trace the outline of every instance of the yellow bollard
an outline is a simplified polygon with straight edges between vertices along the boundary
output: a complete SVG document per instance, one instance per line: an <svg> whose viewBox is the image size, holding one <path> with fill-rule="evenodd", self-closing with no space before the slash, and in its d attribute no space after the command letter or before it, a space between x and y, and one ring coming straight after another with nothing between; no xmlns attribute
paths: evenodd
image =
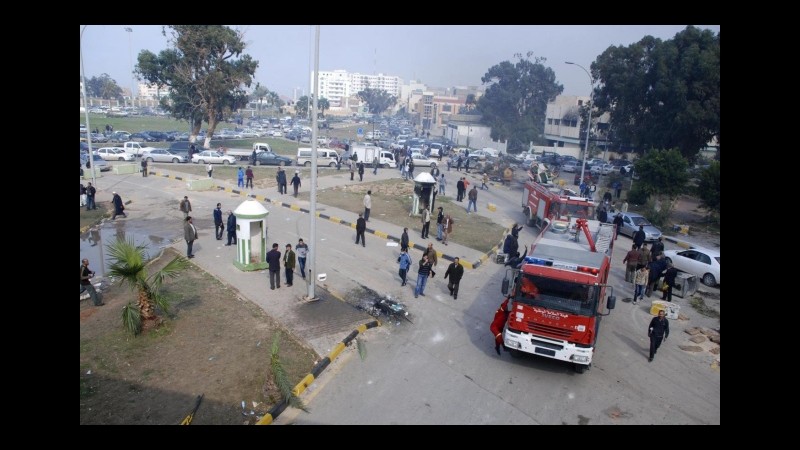
<svg viewBox="0 0 800 450"><path fill-rule="evenodd" d="M493 203L488 203L487 209L493 212L497 211L496 210L496 205L492 204Z"/></svg>

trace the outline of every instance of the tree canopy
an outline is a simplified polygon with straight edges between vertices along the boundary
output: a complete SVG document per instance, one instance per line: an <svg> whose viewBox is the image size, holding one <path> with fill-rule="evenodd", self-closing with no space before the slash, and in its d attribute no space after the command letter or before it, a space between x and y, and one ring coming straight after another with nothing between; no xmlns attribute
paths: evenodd
<svg viewBox="0 0 800 450"><path fill-rule="evenodd" d="M635 162L635 172L638 176L636 183L640 189L649 196L653 195L664 196L674 199L680 194L684 192L688 179L687 171L688 165L687 161L676 148L668 150L652 150L647 152Z"/></svg>
<svg viewBox="0 0 800 450"><path fill-rule="evenodd" d="M593 96L600 113L610 112L610 125L614 129L617 142L640 153L649 148L678 148L683 155L691 160L715 137L719 143L720 131L720 34L689 26L670 40L665 41L649 36L627 47L613 46L604 51L591 66L592 77L601 81Z"/></svg>
<svg viewBox="0 0 800 450"><path fill-rule="evenodd" d="M302 96L296 100L295 106L296 116L303 118L308 118L310 109L310 100L308 96Z"/></svg>
<svg viewBox="0 0 800 450"><path fill-rule="evenodd" d="M697 190L698 195L701 200L703 207L714 213L720 214L720 161L713 161L708 168L700 172Z"/></svg>
<svg viewBox="0 0 800 450"><path fill-rule="evenodd" d="M519 59L516 64L506 61L491 67L481 79L483 84L490 84L485 93L478 101L478 109L483 117L482 121L492 129L491 138L497 140L508 140L510 151L525 149L530 141L544 145L543 130L547 103L563 92L563 85L556 82L555 72L542 64L547 60L542 57L536 57L531 62L532 51L525 55L515 54Z"/></svg>
<svg viewBox="0 0 800 450"><path fill-rule="evenodd" d="M162 34L168 37L173 47L162 51L157 55L147 50L141 51L137 60L136 73L150 83L171 88L169 100L161 103L173 117L192 123L192 141L199 132L202 124L198 117L209 124L204 146L208 148L216 126L235 110L246 105L248 97L243 87L249 87L258 64L250 55L243 53L245 46L240 33L226 26L214 25L173 25L164 27Z"/></svg>
<svg viewBox="0 0 800 450"><path fill-rule="evenodd" d="M396 104L397 99L386 91L379 89L367 88L357 93L358 98L367 103L371 114L380 114Z"/></svg>
<svg viewBox="0 0 800 450"><path fill-rule="evenodd" d="M96 97L106 99L118 99L122 98L122 89L108 74L104 73L98 77L93 77L86 81L87 87L86 85L87 94L92 97Z"/></svg>

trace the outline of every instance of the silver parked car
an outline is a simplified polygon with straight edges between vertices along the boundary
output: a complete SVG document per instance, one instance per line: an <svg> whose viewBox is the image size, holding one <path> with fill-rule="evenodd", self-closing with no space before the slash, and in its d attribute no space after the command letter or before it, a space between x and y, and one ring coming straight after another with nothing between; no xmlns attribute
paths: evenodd
<svg viewBox="0 0 800 450"><path fill-rule="evenodd" d="M639 214L630 212L620 212L623 219L623 223L619 231L619 233L632 238L634 233L639 230L639 226L642 225L645 233L645 242L652 242L658 240L658 238L662 236L662 232L654 226L644 217ZM607 223L612 223L617 213L608 213L607 218Z"/></svg>
<svg viewBox="0 0 800 450"><path fill-rule="evenodd" d="M187 156L185 155L173 152L167 149L154 149L147 152L143 153L142 158L147 160L149 162L147 163L158 162L185 163L188 162Z"/></svg>

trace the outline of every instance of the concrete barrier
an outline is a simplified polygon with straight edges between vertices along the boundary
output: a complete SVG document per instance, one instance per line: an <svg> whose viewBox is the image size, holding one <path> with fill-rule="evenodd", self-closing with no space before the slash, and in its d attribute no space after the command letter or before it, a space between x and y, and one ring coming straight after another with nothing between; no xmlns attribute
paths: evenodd
<svg viewBox="0 0 800 450"><path fill-rule="evenodd" d="M187 180L186 185L188 190L197 191L201 190L205 190L216 189L216 184L212 178L202 178L204 179L191 180Z"/></svg>
<svg viewBox="0 0 800 450"><path fill-rule="evenodd" d="M135 164L118 164L112 166L112 172L115 174L132 174L140 172L140 167Z"/></svg>
<svg viewBox="0 0 800 450"><path fill-rule="evenodd" d="M91 170L85 169L84 171L84 175L82 179L85 180L91 181L92 179L92 175ZM95 178L100 178L102 177L102 173L98 170L96 170L95 174Z"/></svg>

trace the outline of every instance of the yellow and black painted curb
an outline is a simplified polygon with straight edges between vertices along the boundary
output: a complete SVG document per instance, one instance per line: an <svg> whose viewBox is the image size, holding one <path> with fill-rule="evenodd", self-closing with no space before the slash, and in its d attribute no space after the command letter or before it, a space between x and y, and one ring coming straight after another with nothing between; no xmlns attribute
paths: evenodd
<svg viewBox="0 0 800 450"><path fill-rule="evenodd" d="M216 188L221 191L228 192L245 197L250 198L303 213L310 214L310 210L288 203L277 200L273 200L262 195L254 194L249 194L245 191L235 188L217 185ZM484 254L475 262L466 261L461 258L461 264L468 269L476 269L486 262L490 258L492 254L497 252L502 246L503 240L499 244L494 246L490 251ZM316 216L323 219L355 229L355 223L347 221L343 219L318 212ZM368 227L365 232L387 240L401 241L399 237L377 230ZM450 255L437 251L437 257L452 262L456 256ZM185 178L178 176L153 172L149 172L156 175L181 181ZM428 247L409 241L409 247L421 251L425 251ZM504 234L503 237L511 231L509 227Z"/></svg>
<svg viewBox="0 0 800 450"><path fill-rule="evenodd" d="M689 249L693 247L689 243L685 242L673 237L667 236L662 236L663 237L665 241L666 240L675 244L685 249Z"/></svg>
<svg viewBox="0 0 800 450"><path fill-rule="evenodd" d="M316 364L310 373L305 376L292 390L293 395L298 396L305 391L332 361L336 359L346 346L350 344L359 334L364 332L368 329L374 328L380 325L379 321L375 320L361 325L353 331L342 341L335 346L328 355ZM272 407L256 424L259 425L269 425L287 408L288 404L287 400L283 400Z"/></svg>

